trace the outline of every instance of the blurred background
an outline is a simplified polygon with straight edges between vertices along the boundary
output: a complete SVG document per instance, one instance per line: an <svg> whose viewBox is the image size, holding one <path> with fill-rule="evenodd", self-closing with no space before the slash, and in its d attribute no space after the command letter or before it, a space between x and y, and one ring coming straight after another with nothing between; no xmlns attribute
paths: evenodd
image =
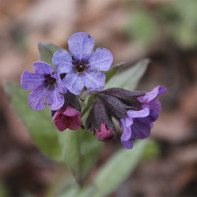
<svg viewBox="0 0 197 197"><path fill-rule="evenodd" d="M151 136L154 140L144 153L143 159L131 175L110 197L128 197L132 196L147 197L174 196L197 196L197 82L197 0L81 0L18 0L0 0L0 123L0 196L45 196L54 185L57 180L63 180L65 176L70 176L65 168L41 154L32 141L25 127L9 103L8 97L3 90L3 81L9 81L20 82L21 73L25 70L32 70L32 63L39 59L37 41L50 42L67 49L67 40L75 32L87 32L96 40L96 47L101 46L110 50L114 57L114 64L121 62L128 62L132 64L146 57L150 58L151 62L137 89L149 91L159 84L167 86L168 92L161 97L163 109L158 120L154 125ZM94 168L89 180L103 163L108 159L111 154L121 147L120 142L106 143L104 148Z"/></svg>

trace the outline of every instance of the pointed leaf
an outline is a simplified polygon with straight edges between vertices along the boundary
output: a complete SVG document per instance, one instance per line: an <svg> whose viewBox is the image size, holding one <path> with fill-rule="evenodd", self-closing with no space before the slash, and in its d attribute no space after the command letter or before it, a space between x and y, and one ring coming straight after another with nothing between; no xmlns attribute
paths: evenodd
<svg viewBox="0 0 197 197"><path fill-rule="evenodd" d="M48 64L53 65L52 60L53 55L57 50L61 50L59 49L61 48L51 43L48 43L38 42L39 53L40 55L40 60L43 61L47 62Z"/></svg>
<svg viewBox="0 0 197 197"><path fill-rule="evenodd" d="M58 141L58 137L57 133L59 132L56 128L51 120L50 115L50 110L47 108L41 111L34 111L28 104L28 92L24 90L17 84L12 83L6 84L4 84L5 91L6 91L8 95L12 105L23 122L27 128L33 140L40 150L48 156L54 159L61 159L61 152Z"/></svg>
<svg viewBox="0 0 197 197"><path fill-rule="evenodd" d="M107 82L117 73L121 66L125 64L125 62L121 62L121 63L114 65L110 70L105 73L106 77L106 79L105 83L109 83Z"/></svg>
<svg viewBox="0 0 197 197"><path fill-rule="evenodd" d="M126 180L139 162L143 153L145 148L147 145L149 141L148 140L145 140L137 142L132 150L124 149L121 150L114 155L101 169L97 174L94 179L91 187L96 189L97 190L94 195L91 196L96 197L102 197L106 196L112 192ZM91 191L89 190L91 189L87 188L87 192Z"/></svg>
<svg viewBox="0 0 197 197"><path fill-rule="evenodd" d="M77 182L82 186L90 171L102 148L102 143L97 140L95 136L92 136L92 133L88 131L81 129L75 130L75 131L67 129L67 130L61 133L59 133L59 139L62 150L63 157L68 165L71 169L75 177Z"/></svg>
<svg viewBox="0 0 197 197"><path fill-rule="evenodd" d="M123 88L129 90L134 90L138 82L145 72L147 68L148 63L151 62L147 59L144 59L135 64L134 66L119 73L110 79L110 81L106 84L105 89L112 88Z"/></svg>

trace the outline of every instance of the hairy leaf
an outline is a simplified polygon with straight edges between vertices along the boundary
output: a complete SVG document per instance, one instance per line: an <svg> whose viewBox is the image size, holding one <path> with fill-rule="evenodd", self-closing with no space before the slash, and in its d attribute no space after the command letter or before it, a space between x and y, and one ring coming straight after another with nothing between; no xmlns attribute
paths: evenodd
<svg viewBox="0 0 197 197"><path fill-rule="evenodd" d="M148 63L151 62L147 59L144 59L135 64L134 66L119 73L110 79L110 81L106 84L105 89L112 88L123 88L129 90L134 90L136 87L138 82L145 72L147 68Z"/></svg>
<svg viewBox="0 0 197 197"><path fill-rule="evenodd" d="M102 148L102 143L97 140L95 136L92 136L92 132L81 129L79 129L74 131L67 129L65 132L59 133L59 139L62 150L63 157L65 161L71 169L76 180L82 186L90 171Z"/></svg>
<svg viewBox="0 0 197 197"><path fill-rule="evenodd" d="M50 117L50 110L47 108L41 111L34 111L28 104L28 91L23 90L18 84L10 83L8 83L3 85L8 95L12 105L23 122L27 128L33 140L40 150L48 156L54 159L61 159L61 152L58 141L58 137L57 133L59 132L54 125Z"/></svg>
<svg viewBox="0 0 197 197"><path fill-rule="evenodd" d="M52 60L53 54L58 50L59 50L61 49L57 46L51 43L48 43L38 42L38 46L39 50L40 58L41 61L44 61L51 65L53 65Z"/></svg>

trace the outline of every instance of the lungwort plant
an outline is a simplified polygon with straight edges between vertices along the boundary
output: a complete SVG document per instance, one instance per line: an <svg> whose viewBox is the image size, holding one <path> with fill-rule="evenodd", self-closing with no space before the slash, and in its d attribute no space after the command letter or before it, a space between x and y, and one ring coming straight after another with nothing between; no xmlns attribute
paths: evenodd
<svg viewBox="0 0 197 197"><path fill-rule="evenodd" d="M104 48L97 48L94 52L94 40L89 34L80 32L71 36L68 41L68 50L61 49L53 44L47 43L39 43L40 61L33 63L34 73L25 70L21 77L21 87L15 84L6 84L5 87L16 110L31 134L33 140L43 153L56 160L61 161L65 161L71 170L77 182L82 188L74 186L65 189L61 196L105 196L111 192L123 182L127 178L138 162L148 141L146 140L133 144L136 139L143 139L149 136L153 126L153 122L157 120L161 109L161 104L157 97L158 95L163 94L167 89L163 86L156 86L151 92L139 91L133 91L142 75L143 75L149 62L147 59L141 61L132 67L119 73L120 66L112 66L113 62L113 56L111 52ZM102 149L103 143L118 138L120 135L120 141L125 149L122 149L118 152L102 167L89 185L84 184L90 172L93 165ZM118 133L117 127L122 128L122 132ZM117 125L113 122L115 118Z"/></svg>

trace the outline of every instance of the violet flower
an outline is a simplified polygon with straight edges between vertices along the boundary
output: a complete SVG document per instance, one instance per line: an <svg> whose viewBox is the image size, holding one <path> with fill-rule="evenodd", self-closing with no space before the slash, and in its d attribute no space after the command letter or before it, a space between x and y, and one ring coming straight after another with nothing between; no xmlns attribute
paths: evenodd
<svg viewBox="0 0 197 197"><path fill-rule="evenodd" d="M127 112L127 116L122 118L121 121L122 126L123 130L123 133L121 137L121 142L125 148L131 149L133 146L133 140L136 139L143 139L149 136L150 134L150 130L151 130L153 126L153 122L157 120L159 115L159 113L161 110L161 105L160 101L156 98L158 95L163 94L166 90L167 89L163 86L157 86L150 92L149 92L142 96L139 96L138 99L143 104L140 106L138 111L134 110L128 110Z"/></svg>
<svg viewBox="0 0 197 197"><path fill-rule="evenodd" d="M53 67L46 63L44 62L38 61L33 64L33 65L35 73L29 72L31 71L24 71L21 77L21 85L24 89L32 91L29 95L28 100L29 105L35 110L41 110L45 108L48 102L48 104L51 110L57 110L63 106L64 102L64 97L62 94L66 93L66 89L63 82L61 80L59 74L53 74Z"/></svg>
<svg viewBox="0 0 197 197"><path fill-rule="evenodd" d="M53 63L57 70L57 74L67 73L63 80L67 89L72 93L76 95L79 95L85 86L89 91L99 91L103 89L105 85L105 74L98 71L108 71L113 61L113 57L110 51L104 48L98 48L95 52L93 51L94 45L94 39L87 33L80 32L75 34L70 37L68 41L69 49L71 55L65 50L59 50L55 52L52 59Z"/></svg>
<svg viewBox="0 0 197 197"><path fill-rule="evenodd" d="M72 130L76 130L77 129L81 126L81 113L77 110L72 107L73 106L68 105L64 110L61 109L55 112L55 113L52 120L55 122L56 126L59 131L63 131L68 128Z"/></svg>

